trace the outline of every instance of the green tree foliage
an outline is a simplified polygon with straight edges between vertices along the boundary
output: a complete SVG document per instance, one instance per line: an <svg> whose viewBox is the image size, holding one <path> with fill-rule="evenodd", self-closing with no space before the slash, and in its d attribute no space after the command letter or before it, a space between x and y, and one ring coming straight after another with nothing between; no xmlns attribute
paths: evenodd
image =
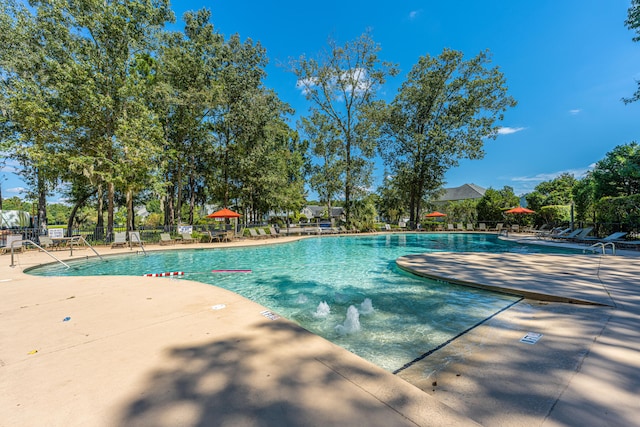
<svg viewBox="0 0 640 427"><path fill-rule="evenodd" d="M508 209L518 205L519 199L514 193L513 188L506 186L503 189L497 190L491 188L487 189L483 197L478 202L476 208L479 221L499 221L504 220L503 212Z"/></svg>
<svg viewBox="0 0 640 427"><path fill-rule="evenodd" d="M564 173L552 180L542 182L536 186L533 192L525 196L529 208L533 210L537 211L544 206L553 205L567 205L571 203L573 199L573 189L577 182L574 176L568 173Z"/></svg>
<svg viewBox="0 0 640 427"><path fill-rule="evenodd" d="M565 223L570 221L570 206L566 205L545 205L536 212L538 216L544 224L552 224Z"/></svg>
<svg viewBox="0 0 640 427"><path fill-rule="evenodd" d="M394 180L385 173L385 177L382 186L377 189L376 207L382 218L393 223L397 223L406 215L406 211L401 189L397 187L397 181Z"/></svg>
<svg viewBox="0 0 640 427"><path fill-rule="evenodd" d="M469 199L467 200L461 200L447 203L443 210L448 214L448 220L452 222L474 223L478 220L477 206L480 201Z"/></svg>
<svg viewBox="0 0 640 427"><path fill-rule="evenodd" d="M598 200L603 197L609 196L613 197L624 196L628 196L640 193L640 147L635 141L628 144L618 146L606 154L605 158L597 162L591 174L594 184L594 197Z"/></svg>
<svg viewBox="0 0 640 427"><path fill-rule="evenodd" d="M595 183L590 172L582 179L577 181L573 189L573 198L575 205L575 209L576 219L579 221L596 221L596 215L595 205L596 201L595 196Z"/></svg>
<svg viewBox="0 0 640 427"><path fill-rule="evenodd" d="M339 130L335 128L325 115L314 112L310 117L301 119L300 126L307 137L312 155L316 158L316 163L310 166L310 178L309 182L311 189L316 191L321 200L327 207L327 212L331 211L333 201L337 198L341 191L344 168L344 164L340 156L341 143Z"/></svg>
<svg viewBox="0 0 640 427"><path fill-rule="evenodd" d="M409 74L391 105L377 118L382 122L381 133L380 153L396 179L404 183L407 189L410 221L414 222L419 218L423 197L441 187L446 170L458 164L459 159L478 159L484 157L483 146L485 138L496 138L499 127L495 123L502 119L505 110L516 105L515 100L508 95L504 75L496 68L489 68L490 58L486 51L465 62L462 52L446 49L437 57L425 56L420 58Z"/></svg>
<svg viewBox="0 0 640 427"><path fill-rule="evenodd" d="M291 71L296 75L299 87L311 104L310 110L311 116L324 115L329 126L339 133L337 141L342 143L338 154L343 170L343 190L345 201L345 214L347 223L350 223L351 209L351 201L366 194L363 190L371 184L371 159L375 151L375 123L367 117L366 111L374 103L377 90L385 81L388 76L398 74L395 66L380 60L377 55L380 49L367 32L358 39L340 46L332 39L329 43L329 51L317 59L312 59L302 56L291 64Z"/></svg>
<svg viewBox="0 0 640 427"><path fill-rule="evenodd" d="M34 15L24 6L11 2L3 2L0 7L0 68L4 81L0 89L3 108L0 120L3 143L8 153L22 165L20 173L30 189L30 196L38 199L37 226L47 227L46 197L62 174L62 153L68 141L64 131L63 116L65 112L66 76L71 57L65 46L72 45L74 39L66 25L67 21L58 8L52 6L44 8L41 14Z"/></svg>
<svg viewBox="0 0 640 427"><path fill-rule="evenodd" d="M628 10L628 16L625 25L631 30L635 30L635 35L632 40L636 42L640 41L640 0L632 0L631 6ZM624 103L629 103L634 102L640 100L640 81L637 80L638 88L633 96L629 98L623 98Z"/></svg>

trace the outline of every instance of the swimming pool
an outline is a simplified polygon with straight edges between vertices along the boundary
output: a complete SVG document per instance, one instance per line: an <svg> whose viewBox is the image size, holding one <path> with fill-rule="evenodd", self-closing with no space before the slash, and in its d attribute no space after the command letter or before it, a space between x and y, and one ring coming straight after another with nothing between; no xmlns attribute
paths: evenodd
<svg viewBox="0 0 640 427"><path fill-rule="evenodd" d="M266 306L272 311L390 371L396 371L420 356L438 347L517 301L518 297L459 286L414 276L397 268L394 260L403 255L438 251L509 252L559 252L553 249L526 246L498 240L495 235L445 233L441 234L408 233L311 238L289 243L239 248L202 249L149 252L149 256L131 255L107 257L107 262L84 260L70 262L70 269L54 264L30 270L30 274L47 276L56 275L90 276L101 275L139 275L172 271L185 271L184 278L225 288ZM251 274L225 273L212 273L212 270L251 270Z"/></svg>

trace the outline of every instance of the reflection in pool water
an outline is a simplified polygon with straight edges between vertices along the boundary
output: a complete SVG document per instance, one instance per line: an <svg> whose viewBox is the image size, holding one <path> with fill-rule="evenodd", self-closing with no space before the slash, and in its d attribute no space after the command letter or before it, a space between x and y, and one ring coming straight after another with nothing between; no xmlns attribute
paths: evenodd
<svg viewBox="0 0 640 427"><path fill-rule="evenodd" d="M454 285L418 277L396 268L395 259L403 255L439 251L510 252L551 251L545 248L531 247L498 240L495 235L406 233L377 235L312 238L290 243L252 247L149 252L149 256L135 255L107 257L105 263L95 260L73 261L69 270L55 264L31 270L29 274L46 275L137 275L173 271L185 271L184 278L226 288L259 303L315 333L390 371L395 371L421 355L434 349L516 301L517 297ZM212 270L252 270L251 274L212 273ZM181 280L175 278L151 280Z"/></svg>

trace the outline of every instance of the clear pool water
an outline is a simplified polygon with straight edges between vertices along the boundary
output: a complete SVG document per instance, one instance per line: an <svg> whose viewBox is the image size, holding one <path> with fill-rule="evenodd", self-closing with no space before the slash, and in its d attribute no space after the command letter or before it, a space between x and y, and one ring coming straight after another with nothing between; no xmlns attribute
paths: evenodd
<svg viewBox="0 0 640 427"><path fill-rule="evenodd" d="M411 361L436 348L516 301L517 297L454 285L418 277L402 271L396 267L395 260L402 255L439 251L478 252L548 252L554 249L526 246L498 240L494 235L470 234L431 234L409 233L312 238L290 243L256 247L208 249L150 252L148 256L134 255L107 257L107 263L96 260L73 261L70 269L54 264L31 270L29 274L90 276L101 275L139 275L183 270L186 278L228 289L266 306L272 311L390 371L395 371ZM250 269L250 274L210 272L224 269ZM348 321L347 315L350 305L358 309L359 327L353 320L354 308ZM148 280L173 280L165 278L152 278Z"/></svg>

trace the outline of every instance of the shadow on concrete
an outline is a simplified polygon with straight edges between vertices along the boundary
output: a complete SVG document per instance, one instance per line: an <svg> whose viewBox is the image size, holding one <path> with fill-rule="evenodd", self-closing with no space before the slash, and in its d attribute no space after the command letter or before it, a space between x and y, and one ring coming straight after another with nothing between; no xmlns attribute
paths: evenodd
<svg viewBox="0 0 640 427"><path fill-rule="evenodd" d="M336 355L326 341L318 348L318 338L288 322L267 322L256 323L248 332L196 346L172 348L168 351L173 368L151 372L145 393L130 404L123 415L120 425L132 426L167 425L212 426L236 426L391 425L412 425L401 415L393 411L369 394L362 392L360 388L344 378L340 371L348 371L350 377L360 378L364 381L375 381L387 374L358 360ZM300 357L278 359L286 348L295 346ZM406 395L398 392L387 405L401 404ZM265 341L278 350L273 352L263 346ZM260 338L266 335L270 336L268 342ZM308 351L298 349L309 346Z"/></svg>

